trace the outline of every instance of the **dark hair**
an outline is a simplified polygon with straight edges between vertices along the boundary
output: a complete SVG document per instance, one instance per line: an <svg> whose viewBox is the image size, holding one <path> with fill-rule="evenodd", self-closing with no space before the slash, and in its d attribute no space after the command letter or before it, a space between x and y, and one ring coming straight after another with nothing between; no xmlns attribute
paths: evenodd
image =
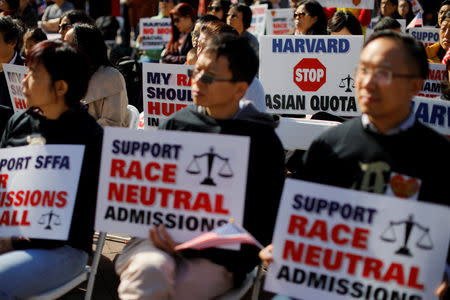
<svg viewBox="0 0 450 300"><path fill-rule="evenodd" d="M19 21L15 20L9 16L0 16L0 31L3 35L4 42L9 44L14 43L16 44L15 49L17 51L19 51L22 45L23 38L23 34L24 28L20 25Z"/></svg>
<svg viewBox="0 0 450 300"><path fill-rule="evenodd" d="M189 16L194 24L196 20L196 13L193 7L190 5L186 3L179 3L171 10L169 14L171 19L172 35L166 47L166 53L169 54L177 53L178 52L178 48L179 46L178 41L180 34L180 32L173 22L174 16L175 14L180 16L185 17Z"/></svg>
<svg viewBox="0 0 450 300"><path fill-rule="evenodd" d="M226 22L227 15L231 5L231 1L229 0L217 0L220 2L220 6L223 12L223 17L221 21ZM213 0L212 0L209 5L210 6L215 1Z"/></svg>
<svg viewBox="0 0 450 300"><path fill-rule="evenodd" d="M450 0L446 0L442 1L442 2L439 7L439 11L440 9L441 8L445 5L450 5Z"/></svg>
<svg viewBox="0 0 450 300"><path fill-rule="evenodd" d="M68 89L65 98L66 104L73 109L80 109L80 101L84 96L87 90L89 78L88 73L88 65L86 56L84 55L69 43L61 40L48 40L39 43L33 47L27 57L26 61L27 65L37 64L41 63L49 73L52 83L59 80L63 80L68 84Z"/></svg>
<svg viewBox="0 0 450 300"><path fill-rule="evenodd" d="M35 28L27 31L24 36L24 41L25 39L33 41L36 43L38 43L42 41L47 40L47 36L43 31L41 28Z"/></svg>
<svg viewBox="0 0 450 300"><path fill-rule="evenodd" d="M73 26L74 36L74 43L83 53L87 55L89 64L90 76L101 66L106 66L111 65L108 59L107 54L107 47L104 41L101 33L99 29L92 25L86 24L78 23Z"/></svg>
<svg viewBox="0 0 450 300"><path fill-rule="evenodd" d="M387 0L393 5L398 5L398 0ZM381 0L378 2L381 3Z"/></svg>
<svg viewBox="0 0 450 300"><path fill-rule="evenodd" d="M297 7L303 5L305 6L305 10L308 12L311 17L317 17L317 21L312 25L307 34L312 35L326 35L328 34L327 29L327 19L322 6L320 3L314 0L304 0L300 2L299 3Z"/></svg>
<svg viewBox="0 0 450 300"><path fill-rule="evenodd" d="M214 15L204 15L196 20L196 24L205 24L212 21L222 21Z"/></svg>
<svg viewBox="0 0 450 300"><path fill-rule="evenodd" d="M405 61L410 66L412 61L421 78L426 79L428 75L429 69L426 52L424 47L422 43L410 35L390 30L381 30L373 33L364 44L363 49L369 44L373 41L380 38L385 38L390 39L402 45L406 56Z"/></svg>
<svg viewBox="0 0 450 300"><path fill-rule="evenodd" d="M243 3L235 3L230 6L230 10L232 8L236 8L238 12L241 12L243 17L243 24L244 30L248 29L250 27L252 18L252 12L249 6Z"/></svg>
<svg viewBox="0 0 450 300"><path fill-rule="evenodd" d="M82 23L94 25L94 20L83 10L79 10L73 9L75 10L70 10L65 12L60 18L59 24L65 17L70 21L71 26L72 25L78 23Z"/></svg>
<svg viewBox="0 0 450 300"><path fill-rule="evenodd" d="M391 17L383 17L379 20L378 20L373 29L374 31L375 32L385 30L391 30L401 28L401 24L395 19Z"/></svg>
<svg viewBox="0 0 450 300"><path fill-rule="evenodd" d="M236 81L245 81L250 85L257 73L259 65L258 57L246 38L231 34L226 33L224 34L215 35L210 39L209 39L205 48L204 52L214 53L218 57L223 56L227 58L229 63L229 68L232 73L232 78Z"/></svg>
<svg viewBox="0 0 450 300"><path fill-rule="evenodd" d="M450 18L450 11L447 11L441 18L440 22L441 24L443 23L445 19Z"/></svg>
<svg viewBox="0 0 450 300"><path fill-rule="evenodd" d="M361 26L359 21L352 13L345 11L337 11L330 20L328 24L328 31L331 32L338 32L344 29L344 27L353 35L361 35L363 34Z"/></svg>
<svg viewBox="0 0 450 300"><path fill-rule="evenodd" d="M20 4L20 0L5 0L5 3L6 1L8 5L10 10L14 10L18 9Z"/></svg>
<svg viewBox="0 0 450 300"><path fill-rule="evenodd" d="M229 25L222 22L223 21L217 20L219 21L212 21L205 24L201 27L200 32L204 32L208 34L209 35L216 35L220 34L225 33L233 34L237 36L239 35L235 28Z"/></svg>

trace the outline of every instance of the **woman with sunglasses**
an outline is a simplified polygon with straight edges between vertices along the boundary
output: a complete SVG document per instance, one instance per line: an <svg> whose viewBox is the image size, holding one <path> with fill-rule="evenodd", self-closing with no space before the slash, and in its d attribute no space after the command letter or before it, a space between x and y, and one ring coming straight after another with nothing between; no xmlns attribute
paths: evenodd
<svg viewBox="0 0 450 300"><path fill-rule="evenodd" d="M24 146L39 144L63 144L84 145L85 149L68 239L64 241L18 237L8 238L0 238L0 299L23 299L60 286L84 270L92 245L96 198L103 129L88 113L85 106L80 104L80 100L84 95L88 86L88 67L86 57L68 43L58 40L41 42L33 47L27 58L28 74L22 82L23 92L30 107L27 111L15 114L8 122L0 144L1 148Z"/></svg>
<svg viewBox="0 0 450 300"><path fill-rule="evenodd" d="M170 12L170 16L172 23L172 35L166 47L161 55L161 63L180 64L184 64L186 61L187 54L192 47L192 38L191 34L196 20L196 13L193 7L186 3L180 3L173 8Z"/></svg>
<svg viewBox="0 0 450 300"><path fill-rule="evenodd" d="M213 15L220 19L221 21L226 22L227 17L229 9L231 5L231 1L227 0L213 0L208 7L207 12L208 15Z"/></svg>
<svg viewBox="0 0 450 300"><path fill-rule="evenodd" d="M71 10L66 12L65 12L60 19L60 21L58 27L58 33L61 34L61 39L64 39L67 32L72 28L74 24L79 23L91 24L92 25L94 24L94 20L89 16L88 16L86 12L82 10Z"/></svg>
<svg viewBox="0 0 450 300"><path fill-rule="evenodd" d="M305 0L300 2L297 8L294 13L295 26L295 34L298 35L302 34L305 35L327 35L327 19L321 4L314 0Z"/></svg>

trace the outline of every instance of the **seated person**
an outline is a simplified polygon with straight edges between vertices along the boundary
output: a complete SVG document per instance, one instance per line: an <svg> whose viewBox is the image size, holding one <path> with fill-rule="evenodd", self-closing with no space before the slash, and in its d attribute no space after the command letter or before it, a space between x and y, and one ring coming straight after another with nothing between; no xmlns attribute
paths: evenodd
<svg viewBox="0 0 450 300"><path fill-rule="evenodd" d="M0 105L11 108L12 110L12 104L9 92L5 75L3 71L3 64L8 64L23 65L24 61L19 52L21 47L22 42L23 28L19 25L17 21L12 19L10 16L4 17L0 17Z"/></svg>
<svg viewBox="0 0 450 300"><path fill-rule="evenodd" d="M64 12L71 10L75 8L71 2L64 0L53 0L54 4L51 5L46 8L44 13L42 17L42 22L41 26L45 31L50 32L57 32L60 19Z"/></svg>
<svg viewBox="0 0 450 300"><path fill-rule="evenodd" d="M446 53L446 51L450 49L450 11L441 17L440 21L439 42L432 45L426 47L426 51L428 59L428 62L433 63L441 63Z"/></svg>
<svg viewBox="0 0 450 300"><path fill-rule="evenodd" d="M363 34L361 26L359 21L351 12L345 11L337 11L328 23L328 30L330 33L330 35L361 35Z"/></svg>
<svg viewBox="0 0 450 300"><path fill-rule="evenodd" d="M401 32L401 25L397 20L390 17L384 17L379 20L378 20L373 29L374 31L375 32L385 30L391 30L399 32Z"/></svg>
<svg viewBox="0 0 450 300"><path fill-rule="evenodd" d="M128 100L125 80L121 73L111 65L107 56L107 47L103 39L100 31L93 25L77 23L70 29L66 35L66 40L74 43L83 53L87 54L89 63L89 76L90 78L88 90L82 102L88 106L89 112L102 126L113 126L128 127L129 121L129 117L127 111Z"/></svg>
<svg viewBox="0 0 450 300"><path fill-rule="evenodd" d="M243 225L261 244L268 244L271 239L284 180L284 150L274 130L277 123L272 115L258 112L251 103L241 108L239 102L256 74L258 67L258 58L246 39L226 34L222 34L210 39L197 61L191 77L194 105L185 108L172 115L161 125L162 129L239 135L250 137L250 149ZM202 250L185 250L175 255L173 249L174 244L162 227L151 232L151 241L143 239L130 242L116 261L116 270L121 280L118 290L119 296L122 300L133 299L212 299L241 284L246 274L258 264L258 248L251 245L241 245L241 251L235 251L213 248Z"/></svg>
<svg viewBox="0 0 450 300"><path fill-rule="evenodd" d="M25 146L30 143L53 144L70 144L85 145L85 149L68 241L36 239L17 237L0 239L0 299L23 299L57 287L71 279L84 270L92 245L95 208L103 128L89 115L85 106L80 104L80 100L84 95L88 86L88 67L86 57L68 43L56 40L42 42L33 47L27 59L28 75L23 81L23 92L30 107L27 111L15 114L8 122L0 144L1 148Z"/></svg>

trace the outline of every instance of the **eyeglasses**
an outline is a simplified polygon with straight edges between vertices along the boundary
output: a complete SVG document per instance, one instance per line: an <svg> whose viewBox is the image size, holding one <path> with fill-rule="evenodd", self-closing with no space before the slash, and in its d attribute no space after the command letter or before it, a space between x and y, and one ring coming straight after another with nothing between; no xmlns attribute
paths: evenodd
<svg viewBox="0 0 450 300"><path fill-rule="evenodd" d="M208 8L208 12L213 12L211 11L218 12L219 12L223 9L219 6L209 6Z"/></svg>
<svg viewBox="0 0 450 300"><path fill-rule="evenodd" d="M71 24L67 23L62 23L64 24L59 24L58 29L60 31L64 31L68 28L72 26Z"/></svg>
<svg viewBox="0 0 450 300"><path fill-rule="evenodd" d="M206 73L204 73L197 79L200 81L208 85L212 84L215 81L225 81L234 82L238 80L236 80L232 78L230 79L226 79L216 78L213 76ZM200 73L200 71L196 69L188 69L187 73L189 74L187 75L193 79L196 79Z"/></svg>
<svg viewBox="0 0 450 300"><path fill-rule="evenodd" d="M420 76L419 75L409 74L405 74L395 73L390 70L381 68L371 68L364 66L359 66L355 69L354 74L357 79L362 79L368 76L372 75L374 81L381 85L388 85L392 82L392 78L394 77L405 78L419 78Z"/></svg>
<svg viewBox="0 0 450 300"><path fill-rule="evenodd" d="M303 17L309 13L303 12L298 12L300 13L294 12L294 18L297 18L301 16Z"/></svg>

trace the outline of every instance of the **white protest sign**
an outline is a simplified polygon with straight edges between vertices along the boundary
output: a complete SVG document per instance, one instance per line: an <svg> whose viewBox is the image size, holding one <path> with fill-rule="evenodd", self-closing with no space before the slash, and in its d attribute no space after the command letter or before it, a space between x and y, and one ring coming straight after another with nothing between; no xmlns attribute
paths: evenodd
<svg viewBox="0 0 450 300"><path fill-rule="evenodd" d="M325 7L339 7L347 8L368 9L374 9L374 0L323 0L319 2L321 3L321 5Z"/></svg>
<svg viewBox="0 0 450 300"><path fill-rule="evenodd" d="M431 98L441 96L441 85L442 81L448 81L448 73L445 65L434 63L429 63L429 73L425 81L421 91L418 94L418 96L429 97Z"/></svg>
<svg viewBox="0 0 450 300"><path fill-rule="evenodd" d="M142 38L142 41L139 45L139 49L143 50L154 49L163 49L170 39L172 34L171 19L169 18L156 19L146 18L140 18L140 34Z"/></svg>
<svg viewBox="0 0 450 300"><path fill-rule="evenodd" d="M265 34L266 14L268 8L268 4L262 4L260 5L254 5L250 6L250 7L252 11L252 18L250 26L247 30L248 31L258 38L260 36Z"/></svg>
<svg viewBox="0 0 450 300"><path fill-rule="evenodd" d="M44 146L28 146L0 149L0 237L23 236L31 238L37 238L61 240L67 240L69 232L84 152L84 145L48 145Z"/></svg>
<svg viewBox="0 0 450 300"><path fill-rule="evenodd" d="M418 97L414 97L412 101L413 108L416 117L419 121L440 133L449 137L450 137L450 101L442 100L435 98Z"/></svg>
<svg viewBox="0 0 450 300"><path fill-rule="evenodd" d="M423 12L423 10L421 6L419 1L417 0L411 0L412 8L414 14L417 14L419 12Z"/></svg>
<svg viewBox="0 0 450 300"><path fill-rule="evenodd" d="M279 126L275 130L283 145L283 149L290 150L300 149L307 150L315 138L328 129L341 123L340 122L307 119L291 118L281 117Z"/></svg>
<svg viewBox="0 0 450 300"><path fill-rule="evenodd" d="M380 20L380 17L376 17L378 18L372 18L370 23L367 27L365 31L365 38L366 40L372 35L374 31L373 29L377 22L378 21ZM401 32L405 33L407 24L406 23L406 19L396 19L400 24Z"/></svg>
<svg viewBox="0 0 450 300"><path fill-rule="evenodd" d="M283 35L292 34L295 27L294 18L293 13L294 15L293 9L289 8L284 9L272 9L268 10L266 24L266 35Z"/></svg>
<svg viewBox="0 0 450 300"><path fill-rule="evenodd" d="M10 96L13 108L15 113L27 110L28 106L26 99L22 92L22 86L21 82L27 73L27 67L18 65L10 64L2 64Z"/></svg>
<svg viewBox="0 0 450 300"><path fill-rule="evenodd" d="M422 42L424 45L426 47L439 42L439 28L429 27L415 27L410 29L409 30L409 34L410 34L416 39Z"/></svg>
<svg viewBox="0 0 450 300"><path fill-rule="evenodd" d="M354 79L353 72L357 65L363 42L363 36L262 36L260 42L260 53L261 61L259 77L266 94L266 104L268 112L287 114L313 114L319 111L326 111L335 115L348 116L356 116L360 114L354 94Z"/></svg>
<svg viewBox="0 0 450 300"><path fill-rule="evenodd" d="M249 151L249 137L173 131L144 131L107 127L104 134L96 215L96 230L112 232L147 238L149 229L162 223L176 241L183 242L209 231L227 222L230 218L234 218L237 224L242 226Z"/></svg>
<svg viewBox="0 0 450 300"><path fill-rule="evenodd" d="M192 104L191 87L191 81L187 74L187 70L194 66L183 65L143 63L143 92L145 127L147 129L152 128L156 128L169 116L173 113L187 106Z"/></svg>
<svg viewBox="0 0 450 300"><path fill-rule="evenodd" d="M270 265L265 282L265 289L285 295L305 299L337 300L342 299L436 299L435 292L442 280L448 248L450 235L450 211L448 207L416 201L412 201L307 182L287 179L284 188L273 237L273 254L274 262Z"/></svg>

